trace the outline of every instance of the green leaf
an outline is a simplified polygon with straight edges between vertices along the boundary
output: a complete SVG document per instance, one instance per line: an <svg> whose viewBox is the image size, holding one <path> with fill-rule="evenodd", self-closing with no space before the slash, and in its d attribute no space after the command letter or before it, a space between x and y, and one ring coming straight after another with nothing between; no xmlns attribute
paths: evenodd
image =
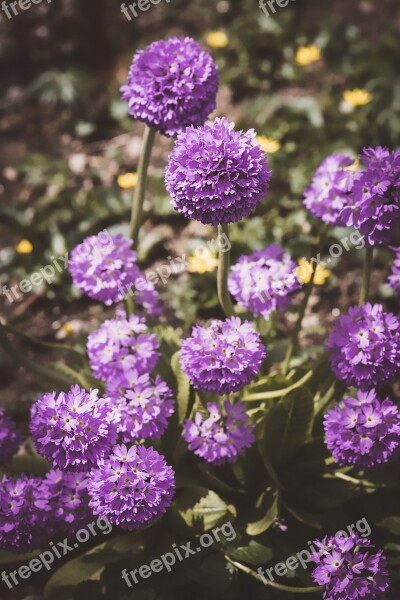
<svg viewBox="0 0 400 600"><path fill-rule="evenodd" d="M264 564L272 559L273 553L271 549L253 540L251 540L248 546L243 546L229 552L229 557L235 560L243 561L255 565Z"/></svg>
<svg viewBox="0 0 400 600"><path fill-rule="evenodd" d="M262 514L261 518L248 524L246 528L246 533L251 536L256 536L261 534L271 527L278 517L278 502L276 493L270 493L264 492L260 507L258 512Z"/></svg>
<svg viewBox="0 0 400 600"><path fill-rule="evenodd" d="M305 387L291 392L268 412L261 427L261 435L259 439L259 450L267 470L271 474L271 466L274 472L276 467L289 461L294 458L301 447L311 439L314 414L313 398L311 392Z"/></svg>
<svg viewBox="0 0 400 600"><path fill-rule="evenodd" d="M390 516L385 518L377 524L377 525L386 529L393 534L398 535L400 535L400 516Z"/></svg>
<svg viewBox="0 0 400 600"><path fill-rule="evenodd" d="M179 359L180 353L176 352L171 359L171 367L173 371L177 381L177 394L176 398L177 402L177 408L178 418L180 425L184 421L187 414L189 404L190 396L190 383L188 378L183 372L181 368Z"/></svg>
<svg viewBox="0 0 400 600"><path fill-rule="evenodd" d="M47 583L44 592L45 598L48 598L52 592L59 588L66 587L75 587L84 582L89 581L99 581L105 567L104 564L97 562L87 562L80 557L70 561L57 570Z"/></svg>
<svg viewBox="0 0 400 600"><path fill-rule="evenodd" d="M193 487L185 489L175 502L175 510L189 527L192 527L198 531L206 531L212 528L224 520L227 521L236 515L236 510L234 506L229 505L214 492L210 490L200 487Z"/></svg>

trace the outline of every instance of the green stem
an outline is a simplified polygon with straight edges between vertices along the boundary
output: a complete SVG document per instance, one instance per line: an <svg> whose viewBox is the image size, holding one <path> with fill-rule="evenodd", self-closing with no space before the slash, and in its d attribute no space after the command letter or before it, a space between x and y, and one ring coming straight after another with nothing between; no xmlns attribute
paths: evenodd
<svg viewBox="0 0 400 600"><path fill-rule="evenodd" d="M133 193L130 229L130 236L133 241L133 247L137 249L139 231L142 223L143 205L146 187L147 175L151 153L154 142L156 130L153 128L146 125L144 133L142 149L138 167L138 181Z"/></svg>
<svg viewBox="0 0 400 600"><path fill-rule="evenodd" d="M333 474L336 478L340 479L358 486L374 489L389 488L397 487L398 484L394 484L374 483L364 479L361 480L350 476L346 474L336 470Z"/></svg>
<svg viewBox="0 0 400 600"><path fill-rule="evenodd" d="M373 253L374 249L373 246L367 245L365 251L363 274L362 284L360 292L359 303L360 308L366 301L368 297L371 276L373 263Z"/></svg>
<svg viewBox="0 0 400 600"><path fill-rule="evenodd" d="M11 325L4 325L4 328L8 331L20 336L26 340L26 341L35 346L40 347L56 350L73 354L77 358L82 359L84 358L84 354L68 346L61 344L50 342L45 341L30 335L23 332Z"/></svg>
<svg viewBox="0 0 400 600"><path fill-rule="evenodd" d="M292 391L300 387L307 382L313 377L314 373L311 369L300 379L287 388L257 393L247 395L242 398L242 402L255 401L261 401L269 399L280 398Z"/></svg>
<svg viewBox="0 0 400 600"><path fill-rule="evenodd" d="M62 386L66 386L70 387L71 383L70 380L56 372L34 362L27 358L16 349L10 341L6 333L5 327L0 322L0 343L8 356L13 357L18 364L38 375L56 383Z"/></svg>
<svg viewBox="0 0 400 600"><path fill-rule="evenodd" d="M220 304L227 318L235 314L234 308L229 294L227 285L230 267L230 250L223 250L221 243L219 246L219 253L218 274L217 278L218 284L218 296ZM228 231L228 227L225 225L218 225L218 237L224 236L229 240Z"/></svg>
<svg viewBox="0 0 400 600"><path fill-rule="evenodd" d="M306 593L321 592L324 587L316 586L304 588L297 588L284 585L273 581L262 576L257 572L238 562L231 559L226 555L224 555L225 559L239 570L255 579L263 584L274 588L278 590L287 592L292 593Z"/></svg>

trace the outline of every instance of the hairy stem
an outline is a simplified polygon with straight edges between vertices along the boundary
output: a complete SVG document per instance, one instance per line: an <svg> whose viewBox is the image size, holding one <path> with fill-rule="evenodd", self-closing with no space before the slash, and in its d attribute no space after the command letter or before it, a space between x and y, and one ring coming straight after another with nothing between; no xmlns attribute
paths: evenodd
<svg viewBox="0 0 400 600"><path fill-rule="evenodd" d="M143 206L145 194L148 169L150 160L151 153L155 137L156 129L153 128L146 125L143 140L143 144L138 167L138 181L133 193L132 202L131 220L130 225L130 236L133 241L133 247L137 249L139 232L142 222Z"/></svg>
<svg viewBox="0 0 400 600"><path fill-rule="evenodd" d="M220 304L226 316L231 318L235 313L234 308L229 294L227 285L230 267L230 250L224 250L220 244L219 251L218 278L218 296ZM218 236L225 236L228 240L228 227L225 225L218 225Z"/></svg>
<svg viewBox="0 0 400 600"><path fill-rule="evenodd" d="M365 251L364 263L362 284L360 292L359 303L360 308L366 301L368 297L373 261L373 254L374 250L373 246L367 245Z"/></svg>

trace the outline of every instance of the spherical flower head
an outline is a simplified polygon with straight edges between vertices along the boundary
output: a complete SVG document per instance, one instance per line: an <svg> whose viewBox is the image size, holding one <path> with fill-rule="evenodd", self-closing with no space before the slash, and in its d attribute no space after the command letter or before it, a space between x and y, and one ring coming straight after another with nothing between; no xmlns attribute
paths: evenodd
<svg viewBox="0 0 400 600"><path fill-rule="evenodd" d="M23 440L23 436L17 431L14 422L8 417L4 415L4 409L0 408L0 465L4 464L9 461L18 450Z"/></svg>
<svg viewBox="0 0 400 600"><path fill-rule="evenodd" d="M140 374L136 369L125 373L124 378L126 383L119 385L116 380L111 382L108 388L108 395L120 418L118 430L123 443L130 443L144 439L161 437L168 425L168 419L173 413L175 404L171 390L163 380L158 376L153 380L148 373Z"/></svg>
<svg viewBox="0 0 400 600"><path fill-rule="evenodd" d="M254 315L268 318L272 310L284 310L290 300L290 294L301 288L296 272L296 265L279 245L271 245L261 251L255 252L249 256L242 256L232 268L228 281L228 289L238 303L242 305Z"/></svg>
<svg viewBox="0 0 400 600"><path fill-rule="evenodd" d="M389 278L389 285L396 291L399 296L400 294L400 248L392 248L395 250L396 254L394 262L393 262L391 274Z"/></svg>
<svg viewBox="0 0 400 600"><path fill-rule="evenodd" d="M265 348L261 342L260 336L252 324L248 321L242 323L238 317L232 317L223 321L213 319L208 327L194 326L191 336L182 342L180 357L181 366L195 388L220 394L227 394L240 390L252 380L258 372L266 355Z"/></svg>
<svg viewBox="0 0 400 600"><path fill-rule="evenodd" d="M117 445L109 458L99 461L98 467L91 472L88 490L91 498L90 505L96 515L107 517L110 523L130 531L136 530L157 520L163 515L171 503L175 489L174 473L171 467L167 465L164 457L153 449L140 445L129 448L125 445Z"/></svg>
<svg viewBox="0 0 400 600"><path fill-rule="evenodd" d="M129 384L128 380L125 381L124 374L134 369L141 374L151 372L159 357L159 346L156 336L148 332L144 318L137 315L132 315L127 319L121 316L116 319L107 320L96 330L88 336L87 351L91 368L95 377L108 383L112 384L114 379L119 384Z"/></svg>
<svg viewBox="0 0 400 600"><path fill-rule="evenodd" d="M333 537L327 537L322 541L314 541L317 550L311 557L312 562L318 564L312 575L315 582L325 587L323 594L324 600L354 600L367 598L372 600L384 598L384 592L388 589L389 581L386 558L381 550L374 553L373 546L369 540L353 533L348 537L344 535Z"/></svg>
<svg viewBox="0 0 400 600"><path fill-rule="evenodd" d="M347 205L349 193L351 189L354 175L348 168L354 163L354 159L342 154L332 154L327 157L318 168L312 181L310 186L305 190L303 203L310 212L316 216L322 219L325 223L338 225L342 224L341 217L342 209Z"/></svg>
<svg viewBox="0 0 400 600"><path fill-rule="evenodd" d="M109 306L115 303L123 301L126 296L134 296L136 303L144 307L150 315L160 314L159 297L154 285L145 278L136 263L136 254L131 248L132 241L126 239L120 234L112 236L103 231L96 236L90 236L72 250L69 262L69 269L74 283L82 293Z"/></svg>
<svg viewBox="0 0 400 600"><path fill-rule="evenodd" d="M325 442L337 463L341 465L354 465L360 468L371 468L378 464L386 463L398 450L400 446L400 415L398 407L389 399L380 402L377 398L375 390L364 392L359 390L356 397L348 397L327 412L324 419L325 435Z"/></svg>
<svg viewBox="0 0 400 600"><path fill-rule="evenodd" d="M80 529L86 526L93 517L93 512L88 508L89 498L87 490L88 482L89 478L86 472L81 473L67 472L58 469L48 472L42 484L41 490L44 497L48 499L50 510L48 517L48 524L47 531L49 539L54 536L75 534Z"/></svg>
<svg viewBox="0 0 400 600"><path fill-rule="evenodd" d="M342 210L341 219L347 225L352 226L359 230L364 236L369 245L389 243L397 231L400 212L400 151L391 151L383 146L375 148L366 148L359 158L365 163L365 168L354 175L354 182L350 196L350 203Z"/></svg>
<svg viewBox="0 0 400 600"><path fill-rule="evenodd" d="M44 538L43 529L47 522L47 514L49 510L47 499L41 489L42 479L24 474L14 480L4 475L0 481L0 548L8 552L17 553L25 553L40 547Z"/></svg>
<svg viewBox="0 0 400 600"><path fill-rule="evenodd" d="M237 461L238 456L243 455L246 449L254 443L253 425L248 422L248 417L245 411L245 406L240 401L233 405L227 399L223 405L223 410L215 403L207 403L207 414L196 413L193 420L186 420L183 426L183 437L189 445L189 449L208 462L217 465L222 465L227 462L232 463Z"/></svg>
<svg viewBox="0 0 400 600"><path fill-rule="evenodd" d="M263 198L267 190L271 175L265 154L256 143L254 130L239 132L234 130L234 125L225 118L217 118L212 125L207 124L198 128L190 127L180 134L170 155L165 177L166 186L171 197L174 208L188 218L198 220L205 224L219 225L238 221L250 214L255 207Z"/></svg>
<svg viewBox="0 0 400 600"><path fill-rule="evenodd" d="M384 312L382 305L366 303L361 307L350 307L348 314L340 317L334 326L333 331L328 338L327 347L330 351L330 360L331 366L338 379L344 381L350 386L354 386L364 390L374 388L380 383L392 380L400 371L400 321L394 314Z"/></svg>
<svg viewBox="0 0 400 600"><path fill-rule="evenodd" d="M40 397L32 407L30 427L33 441L38 452L49 461L52 466L73 471L86 471L97 464L97 460L108 454L117 439L117 429L118 417L109 401L98 397L98 390L92 390L88 392L74 384L68 393L60 392L46 393Z"/></svg>
<svg viewBox="0 0 400 600"><path fill-rule="evenodd" d="M216 96L218 89L218 77L217 68L210 55L192 39L187 37L173 37L167 40L154 42L145 49L136 53L133 59L126 85L121 88L122 99L128 102L130 114L135 118L158 130L168 137L174 137L186 127L202 125L216 106Z"/></svg>

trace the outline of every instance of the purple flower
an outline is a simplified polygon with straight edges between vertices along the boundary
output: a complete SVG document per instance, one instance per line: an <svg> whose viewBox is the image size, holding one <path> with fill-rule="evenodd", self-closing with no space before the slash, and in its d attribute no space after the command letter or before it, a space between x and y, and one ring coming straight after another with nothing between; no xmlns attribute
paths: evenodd
<svg viewBox="0 0 400 600"><path fill-rule="evenodd" d="M342 315L336 323L327 343L327 348L331 350L330 359L331 366L337 377L349 384L364 389L369 389L375 387L380 383L393 379L400 370L400 321L394 314L384 312L382 305L366 303L361 308L355 307L350 308L348 315Z"/></svg>
<svg viewBox="0 0 400 600"><path fill-rule="evenodd" d="M353 533L349 536L326 537L322 542L318 541L313 542L318 549L311 557L312 562L316 563L317 567L312 574L315 582L325 587L323 594L324 600L356 600L360 598L367 598L371 600L382 598L389 585L389 580L386 559L382 551L372 552L373 546L369 540Z"/></svg>
<svg viewBox="0 0 400 600"><path fill-rule="evenodd" d="M141 374L136 370L124 373L125 385L120 386L117 381L109 383L108 394L115 409L120 416L118 431L121 435L123 443L130 443L136 440L151 438L159 438L164 432L168 425L168 419L174 411L174 402L171 390L159 376L153 381L147 373Z"/></svg>
<svg viewBox="0 0 400 600"><path fill-rule="evenodd" d="M82 293L109 306L115 303L120 302L128 295L134 296L136 303L142 306L151 315L160 314L159 297L154 285L145 278L136 263L136 254L131 248L132 241L126 239L120 234L113 237L108 234L105 241L104 231L95 236L90 236L72 250L69 265L69 269L74 283Z"/></svg>
<svg viewBox="0 0 400 600"><path fill-rule="evenodd" d="M254 442L253 425L248 422L248 418L243 403L237 402L233 406L227 398L223 405L223 412L216 403L208 403L206 416L200 412L195 413L194 420L186 420L183 426L183 437L189 445L189 449L208 462L218 466L227 462L234 463L240 455L244 454L245 449L250 447Z"/></svg>
<svg viewBox="0 0 400 600"><path fill-rule="evenodd" d="M161 517L171 503L175 488L174 473L171 467L166 464L164 457L153 449L141 445L128 448L124 445L116 445L110 458L100 460L97 468L91 472L88 488L91 499L89 504L96 515L107 517L110 523L131 531L152 523Z"/></svg>
<svg viewBox="0 0 400 600"><path fill-rule="evenodd" d="M94 374L98 379L111 383L115 380L118 385L129 384L124 375L134 369L141 374L151 372L159 357L157 337L153 334L149 333L144 318L132 314L128 319L122 317L105 321L100 327L88 336L87 350L91 367Z"/></svg>
<svg viewBox="0 0 400 600"><path fill-rule="evenodd" d="M348 206L343 209L341 216L343 222L358 229L366 238L370 245L385 244L390 241L398 226L400 206L400 151L391 151L384 147L366 148L360 158L366 165L365 169L355 174L354 183L350 196L351 200Z"/></svg>
<svg viewBox="0 0 400 600"><path fill-rule="evenodd" d="M318 168L312 181L310 186L305 190L303 202L307 209L316 216L322 219L326 223L334 224L338 225L342 224L341 216L341 212L348 202L348 194L351 189L353 180L353 173L347 169L354 163L355 160L343 154L332 154L327 157Z"/></svg>
<svg viewBox="0 0 400 600"><path fill-rule="evenodd" d="M23 436L16 429L14 422L8 417L4 415L4 409L0 408L0 465L4 464L9 461L18 450L23 440Z"/></svg>
<svg viewBox="0 0 400 600"><path fill-rule="evenodd" d="M131 66L127 82L121 89L123 100L128 101L130 114L135 118L161 131L164 135L172 137L190 125L202 125L216 106L216 96L218 89L218 77L217 68L210 55L199 46L193 39L186 37L173 37L168 40L154 42L145 49L136 53Z"/></svg>
<svg viewBox="0 0 400 600"><path fill-rule="evenodd" d="M260 336L249 321L242 323L238 317L232 317L224 321L212 320L208 327L194 326L192 336L182 342L180 357L181 366L195 388L215 392L219 394L227 394L240 390L252 380L258 372L266 354L265 348L261 342Z"/></svg>
<svg viewBox="0 0 400 600"><path fill-rule="evenodd" d="M207 124L198 128L190 127L180 134L170 155L165 177L166 187L171 196L174 208L188 218L198 220L205 224L225 224L238 221L248 216L265 195L271 176L265 154L256 143L254 129L246 133L233 130L235 125L224 118L217 118L211 126Z"/></svg>
<svg viewBox="0 0 400 600"><path fill-rule="evenodd" d="M117 439L117 429L118 417L109 401L98 397L98 390L93 390L89 393L74 384L68 393L60 392L53 392L42 395L32 407L31 422L30 428L35 446L39 453L47 459L54 467L65 468L71 471L83 471L97 464L97 460L108 454Z"/></svg>
<svg viewBox="0 0 400 600"><path fill-rule="evenodd" d="M0 482L0 548L8 552L25 553L39 547L44 539L44 528L46 524L49 507L46 498L41 491L42 479L24 474L14 480L4 475Z"/></svg>
<svg viewBox="0 0 400 600"><path fill-rule="evenodd" d="M268 318L272 310L284 310L290 300L289 294L296 291L301 287L295 272L297 267L288 254L285 254L281 247L273 244L261 251L255 252L249 256L242 256L232 268L228 281L228 288L235 300L249 310L253 315Z"/></svg>
<svg viewBox="0 0 400 600"><path fill-rule="evenodd" d="M355 465L360 468L370 468L378 464L385 463L398 451L400 444L400 414L396 405L389 398L381 402L377 399L375 390L367 392L358 391L356 398L348 397L326 413L324 421L326 445L333 455L335 461L341 465Z"/></svg>
<svg viewBox="0 0 400 600"><path fill-rule="evenodd" d="M395 259L393 263L392 270L391 274L389 278L389 284L400 296L400 248L392 248L396 253Z"/></svg>
<svg viewBox="0 0 400 600"><path fill-rule="evenodd" d="M49 522L47 534L50 539L52 535L70 535L75 533L81 528L86 526L89 520L93 518L93 512L88 508L89 498L87 490L88 482L88 473L81 473L63 472L60 470L51 470L46 476L42 484L41 489L43 496L48 499L50 510L48 517Z"/></svg>

